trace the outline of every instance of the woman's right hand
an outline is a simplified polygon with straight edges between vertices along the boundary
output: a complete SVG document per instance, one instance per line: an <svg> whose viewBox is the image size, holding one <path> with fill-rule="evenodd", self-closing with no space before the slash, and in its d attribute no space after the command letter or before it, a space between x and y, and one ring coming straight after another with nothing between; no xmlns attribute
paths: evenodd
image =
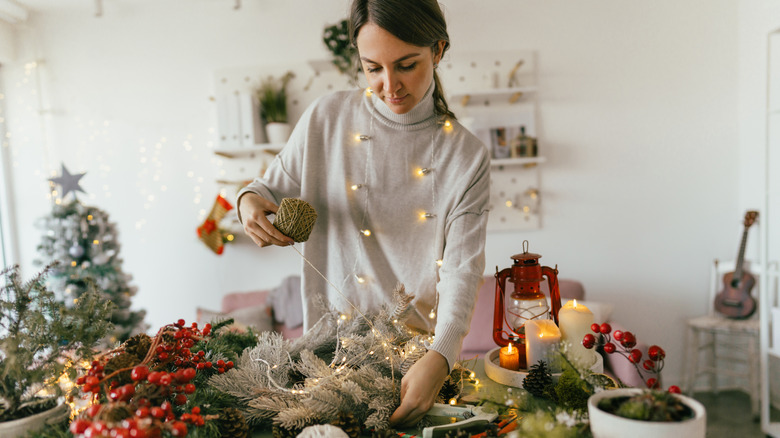
<svg viewBox="0 0 780 438"><path fill-rule="evenodd" d="M278 209L278 205L254 193L249 192L242 195L239 204L239 211L243 224L244 231L258 246L263 247L272 245L283 246L288 246L294 243L293 239L284 235L268 220L267 215L276 213Z"/></svg>

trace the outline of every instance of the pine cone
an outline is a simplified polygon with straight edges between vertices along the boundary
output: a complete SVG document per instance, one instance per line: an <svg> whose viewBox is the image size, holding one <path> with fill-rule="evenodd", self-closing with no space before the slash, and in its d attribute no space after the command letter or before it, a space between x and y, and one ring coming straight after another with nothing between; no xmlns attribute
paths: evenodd
<svg viewBox="0 0 780 438"><path fill-rule="evenodd" d="M147 334L141 333L130 338L124 342L123 347L124 351L135 356L139 359L139 362L144 360L151 346L152 340Z"/></svg>
<svg viewBox="0 0 780 438"><path fill-rule="evenodd" d="M444 403L448 403L451 399L456 398L460 395L461 389L460 384L453 379L451 374L449 375L443 384L438 394L439 402Z"/></svg>
<svg viewBox="0 0 780 438"><path fill-rule="evenodd" d="M244 416L237 408L228 407L223 409L217 421L217 425L221 437L232 438L247 438L249 434L249 429Z"/></svg>
<svg viewBox="0 0 780 438"><path fill-rule="evenodd" d="M383 429L381 430L376 430L372 431L371 438L397 438L398 435L394 429Z"/></svg>
<svg viewBox="0 0 780 438"><path fill-rule="evenodd" d="M447 432L446 431L445 438L470 438L471 434L470 432L465 429L454 429L456 430L451 430Z"/></svg>
<svg viewBox="0 0 780 438"><path fill-rule="evenodd" d="M540 361L536 364L532 365L527 375L523 381L523 388L535 396L540 397L544 397L546 388L553 385L552 377L548 368L545 362Z"/></svg>
<svg viewBox="0 0 780 438"><path fill-rule="evenodd" d="M295 428L291 429L287 429L277 424L273 424L272 430L272 434L274 438L295 438L303 429Z"/></svg>
<svg viewBox="0 0 780 438"><path fill-rule="evenodd" d="M121 385L129 383L132 383L131 375L131 371L130 369L140 362L136 356L125 352L121 352L107 361L104 367L105 376L107 376L121 369L126 369L113 377L112 379L117 381Z"/></svg>
<svg viewBox="0 0 780 438"><path fill-rule="evenodd" d="M340 412L337 419L330 423L331 424L342 429L350 438L356 438L360 437L362 429L360 423L354 416L351 412Z"/></svg>

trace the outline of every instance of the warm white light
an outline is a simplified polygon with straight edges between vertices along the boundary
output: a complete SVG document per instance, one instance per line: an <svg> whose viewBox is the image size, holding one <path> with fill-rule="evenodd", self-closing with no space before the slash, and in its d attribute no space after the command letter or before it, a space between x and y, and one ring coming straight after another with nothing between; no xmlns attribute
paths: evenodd
<svg viewBox="0 0 780 438"><path fill-rule="evenodd" d="M340 317L341 320L345 320L347 319L347 315L345 314L341 314Z"/></svg>
<svg viewBox="0 0 780 438"><path fill-rule="evenodd" d="M93 220L93 216L91 214L87 216L87 218L89 221Z"/></svg>
<svg viewBox="0 0 780 438"><path fill-rule="evenodd" d="M449 404L454 406L455 405L457 404L457 400L454 398L453 398L449 400Z"/></svg>
<svg viewBox="0 0 780 438"><path fill-rule="evenodd" d="M365 89L365 95L369 97L373 94L372 88L368 87Z"/></svg>
<svg viewBox="0 0 780 438"><path fill-rule="evenodd" d="M94 241L93 239L93 244L96 245L100 244L99 243L99 240L95 239Z"/></svg>
<svg viewBox="0 0 780 438"><path fill-rule="evenodd" d="M353 184L351 187L352 190L354 191L359 189L363 187L363 185L361 184Z"/></svg>
<svg viewBox="0 0 780 438"><path fill-rule="evenodd" d="M441 259L437 260L436 261L437 266L441 267L443 264L443 260Z"/></svg>
<svg viewBox="0 0 780 438"><path fill-rule="evenodd" d="M417 170L417 174L421 176L425 175L431 172L434 169L428 168L420 168Z"/></svg>
<svg viewBox="0 0 780 438"><path fill-rule="evenodd" d="M356 141L366 141L370 139L370 136L362 134L357 134L355 137Z"/></svg>
<svg viewBox="0 0 780 438"><path fill-rule="evenodd" d="M434 312L433 310L429 313L428 317L431 319L434 319L436 316L435 310Z"/></svg>
<svg viewBox="0 0 780 438"><path fill-rule="evenodd" d="M513 203L511 200L507 200L505 203L506 207L507 207L511 208L513 204Z"/></svg>
<svg viewBox="0 0 780 438"><path fill-rule="evenodd" d="M577 305L576 299L574 299L572 300L573 304L572 307L576 309Z"/></svg>
<svg viewBox="0 0 780 438"><path fill-rule="evenodd" d="M363 229L365 230L360 230L360 232L366 236L370 236L371 235L371 231L367 229Z"/></svg>
<svg viewBox="0 0 780 438"><path fill-rule="evenodd" d="M512 349L513 345L510 343L508 344L507 353L512 354L513 352L513 347Z"/></svg>
<svg viewBox="0 0 780 438"><path fill-rule="evenodd" d="M364 284L366 280L362 277L357 275L357 274L355 275L356 281L360 284Z"/></svg>
<svg viewBox="0 0 780 438"><path fill-rule="evenodd" d="M436 217L436 215L431 213L427 213L423 212L425 213L421 213L420 216L421 219L427 219Z"/></svg>

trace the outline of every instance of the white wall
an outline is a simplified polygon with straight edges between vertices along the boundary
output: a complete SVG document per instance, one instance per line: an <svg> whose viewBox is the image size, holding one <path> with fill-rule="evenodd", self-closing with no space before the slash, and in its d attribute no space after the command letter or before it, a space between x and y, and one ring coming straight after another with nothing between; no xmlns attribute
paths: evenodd
<svg viewBox="0 0 780 438"><path fill-rule="evenodd" d="M761 69L759 55L743 56L754 33L745 31L771 4L745 6L736 0L660 0L650 3L609 0L488 1L444 0L455 57L459 51L528 49L539 51L539 149L549 159L542 170L543 228L535 232L489 234L487 244L487 273L507 266L525 238L548 266L558 265L561 277L581 279L590 299L615 303L615 318L644 341L664 345L668 355L665 384L679 383L684 351L684 320L708 311L707 282L711 259L735 257L744 207L753 205L754 173L739 145L754 138L756 128L745 115L757 105L759 85L745 75ZM216 307L226 291L270 287L298 269L299 257L289 249L258 250L245 243L227 247L222 257L213 256L197 239L194 231L217 192L215 159L208 149L216 141L213 72L224 67L290 62L328 56L320 41L323 26L346 16L347 0L296 2L244 1L242 10L231 10L232 2L208 0L107 2L103 18L95 18L89 9L34 15L20 35L19 63L5 71L23 264L30 272L40 234L32 222L49 211L47 177L63 160L71 171L88 172L81 184L90 195L84 200L103 207L119 225L124 266L140 289L134 305L145 308L153 328L181 317L193 319L195 306ZM36 71L25 73L23 62L44 59ZM743 87L751 89L749 100L740 94ZM51 110L38 117L38 105Z"/></svg>

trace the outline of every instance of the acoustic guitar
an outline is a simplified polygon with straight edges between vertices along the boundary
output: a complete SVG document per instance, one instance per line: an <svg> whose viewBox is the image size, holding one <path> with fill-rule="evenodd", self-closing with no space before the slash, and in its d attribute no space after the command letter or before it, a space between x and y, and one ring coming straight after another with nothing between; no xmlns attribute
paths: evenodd
<svg viewBox="0 0 780 438"><path fill-rule="evenodd" d="M744 223L744 230L742 236L740 248L735 269L735 271L725 274L723 278L724 289L715 297L714 307L716 311L730 318L740 319L749 317L753 314L756 308L756 301L751 295L751 290L755 284L755 278L743 268L744 256L748 230L754 223L758 215L758 211L748 211L745 216Z"/></svg>

